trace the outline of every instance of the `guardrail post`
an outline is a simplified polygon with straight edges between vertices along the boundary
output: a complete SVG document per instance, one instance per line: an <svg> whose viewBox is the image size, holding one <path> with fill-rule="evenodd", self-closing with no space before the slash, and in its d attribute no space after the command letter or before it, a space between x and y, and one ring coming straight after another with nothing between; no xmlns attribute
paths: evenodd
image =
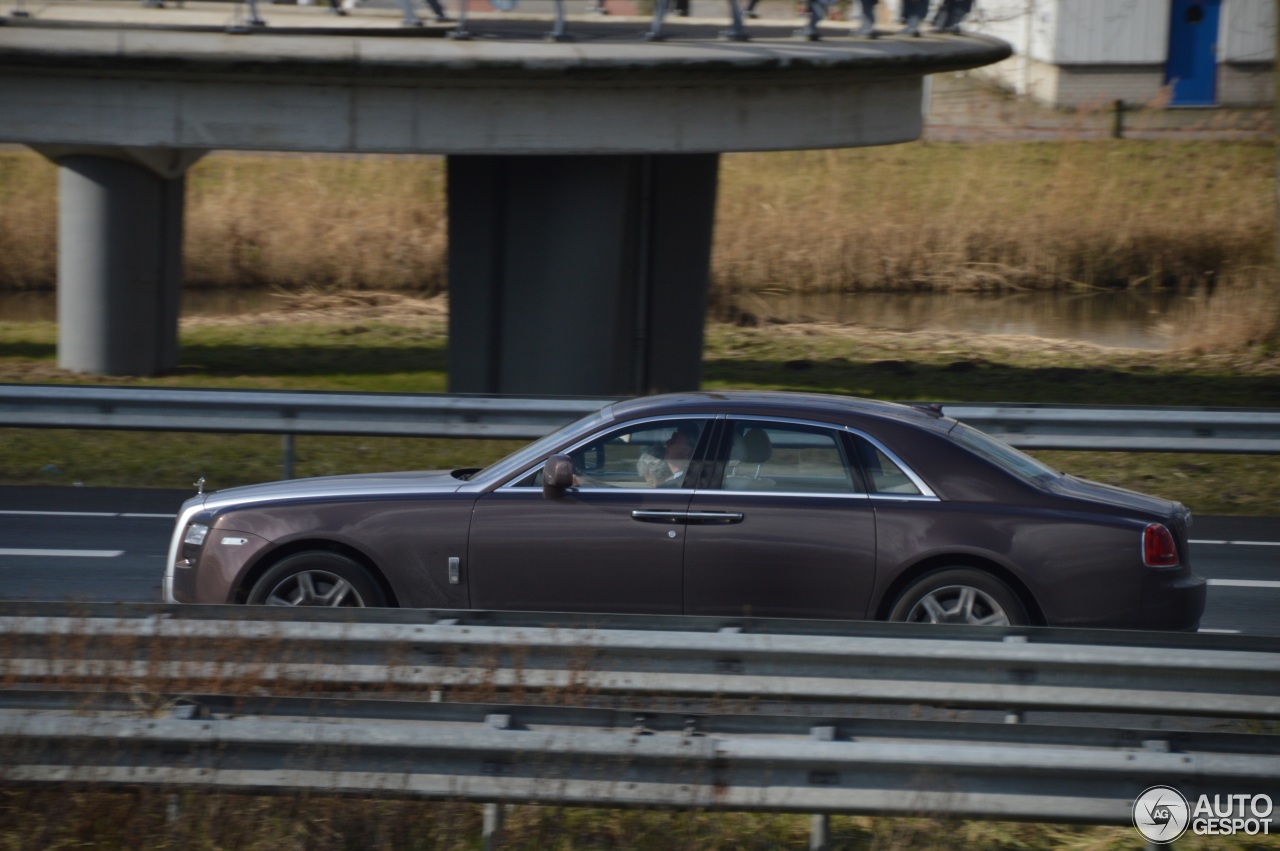
<svg viewBox="0 0 1280 851"><path fill-rule="evenodd" d="M809 845L809 851L827 851L830 847L830 819L829 815L811 815L811 829Z"/></svg>
<svg viewBox="0 0 1280 851"><path fill-rule="evenodd" d="M483 809L483 851L496 851L501 847L503 822L504 818L503 805L498 803L486 803Z"/></svg>
<svg viewBox="0 0 1280 851"><path fill-rule="evenodd" d="M483 820L482 835L484 851L496 851L501 847L504 816L503 803L485 803L483 810ZM508 714L490 714L485 716L485 726L500 730L508 730L512 728L512 716Z"/></svg>
<svg viewBox="0 0 1280 851"><path fill-rule="evenodd" d="M827 851L830 847L830 816L826 814L816 814L811 816L809 851ZM810 729L810 738L820 741L834 741L836 737L836 728L832 726L817 726Z"/></svg>
<svg viewBox="0 0 1280 851"><path fill-rule="evenodd" d="M1172 752L1172 748L1171 744L1168 740L1158 739L1148 739L1142 741L1142 746L1144 750L1158 753L1168 753ZM1144 851L1162 851L1175 847L1170 843L1162 843L1152 840L1146 840L1144 843Z"/></svg>
<svg viewBox="0 0 1280 851"><path fill-rule="evenodd" d="M169 714L171 718L181 720L199 720L209 717L209 713L199 704L182 703L171 708ZM177 825L181 817L181 799L178 792L170 792L166 803L165 820L166 827L172 828Z"/></svg>
<svg viewBox="0 0 1280 851"><path fill-rule="evenodd" d="M1019 709L1011 709L1006 712L1004 723L1009 724L1018 724L1023 723L1024 719L1023 711ZM1027 644L1027 637L1024 635L1008 635L1003 637L1002 642L1006 644Z"/></svg>

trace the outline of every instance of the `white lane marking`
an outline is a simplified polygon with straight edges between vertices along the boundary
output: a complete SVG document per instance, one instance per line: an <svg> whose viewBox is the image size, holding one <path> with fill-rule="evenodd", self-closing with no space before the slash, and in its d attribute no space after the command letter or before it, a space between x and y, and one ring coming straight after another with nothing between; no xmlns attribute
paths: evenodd
<svg viewBox="0 0 1280 851"><path fill-rule="evenodd" d="M1280 589L1280 581L1264 580L1224 579L1211 579L1206 580L1207 584L1213 586L1241 587L1246 588L1257 588Z"/></svg>
<svg viewBox="0 0 1280 851"><path fill-rule="evenodd" d="M177 514L139 513L98 512L54 511L13 510L0 510L0 516L27 516L60 517L105 518L158 519L172 520L176 518Z"/></svg>
<svg viewBox="0 0 1280 851"><path fill-rule="evenodd" d="M0 556L47 557L77 557L100 558L114 558L124 554L123 550L91 550L69 549L26 549L14 548L10 549L0 548Z"/></svg>
<svg viewBox="0 0 1280 851"><path fill-rule="evenodd" d="M85 512L63 511L41 511L19 510L0 510L0 515L15 516L39 516L62 517L112 517L119 516L114 512Z"/></svg>
<svg viewBox="0 0 1280 851"><path fill-rule="evenodd" d="M1218 545L1241 546L1280 547L1280 542L1264 541L1213 540L1191 539L1188 543L1202 545Z"/></svg>
<svg viewBox="0 0 1280 851"><path fill-rule="evenodd" d="M1203 633L1226 634L1240 634L1241 631L1237 629L1218 629L1206 628L1200 627L1197 632Z"/></svg>

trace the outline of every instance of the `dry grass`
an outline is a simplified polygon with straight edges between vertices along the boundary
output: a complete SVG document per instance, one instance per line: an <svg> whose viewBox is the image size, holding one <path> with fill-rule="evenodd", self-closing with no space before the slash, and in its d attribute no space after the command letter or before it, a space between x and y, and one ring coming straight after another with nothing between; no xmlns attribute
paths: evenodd
<svg viewBox="0 0 1280 851"><path fill-rule="evenodd" d="M435 292L445 288L446 227L443 161L435 158L273 157L213 156L189 172L186 281L194 287L272 286L292 290L303 288L355 289L371 287Z"/></svg>
<svg viewBox="0 0 1280 851"><path fill-rule="evenodd" d="M1173 347L1199 355L1255 350L1280 336L1280 296L1275 273L1266 268L1246 268L1227 276L1211 298L1202 299L1195 312L1169 330L1169 337L1176 343Z"/></svg>
<svg viewBox="0 0 1280 851"><path fill-rule="evenodd" d="M953 288L987 290L1034 287L1202 286L1233 268L1269 262L1275 222L1273 151L1269 146L1250 144L1065 142L991 145L908 145L889 148L724 157L714 268L717 287L732 292L763 290L836 291Z"/></svg>
<svg viewBox="0 0 1280 851"><path fill-rule="evenodd" d="M0 290L48 289L56 279L57 209L57 169L50 162L32 152L19 153L0 153Z"/></svg>
<svg viewBox="0 0 1280 851"><path fill-rule="evenodd" d="M1067 142L990 144L910 144L877 149L726 155L722 162L713 268L714 292L722 304L733 294L764 291L815 292L944 288L994 290L1033 287L1211 287L1218 277L1271 263L1276 220L1274 149L1263 142ZM273 286L283 289L398 289L434 294L447 286L444 160L427 157L376 157L212 155L189 171L185 277L191 287ZM56 276L56 169L33 153L0 153L0 289L52 288Z"/></svg>

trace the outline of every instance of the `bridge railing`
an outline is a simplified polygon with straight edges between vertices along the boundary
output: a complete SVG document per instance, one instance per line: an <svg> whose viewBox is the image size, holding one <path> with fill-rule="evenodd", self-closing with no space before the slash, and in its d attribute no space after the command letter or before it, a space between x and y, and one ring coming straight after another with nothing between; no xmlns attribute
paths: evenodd
<svg viewBox="0 0 1280 851"><path fill-rule="evenodd" d="M614 400L555 397L524 398L457 395L106 387L59 385L0 385L0 427L61 428L278 434L284 436L284 477L293 476L293 436L298 435L338 435L394 437L535 439ZM1035 404L979 404L943 402L941 411L1020 448L1038 449L1266 454L1280 452L1280 410L1168 407L1109 407Z"/></svg>
<svg viewBox="0 0 1280 851"><path fill-rule="evenodd" d="M12 783L184 787L276 793L291 792L567 805L640 806L830 814L865 813L1125 824L1136 796L1153 785L1172 785L1185 795L1280 794L1280 639L1243 636L780 620L406 610L282 611L264 607L194 607L0 603L0 780Z"/></svg>

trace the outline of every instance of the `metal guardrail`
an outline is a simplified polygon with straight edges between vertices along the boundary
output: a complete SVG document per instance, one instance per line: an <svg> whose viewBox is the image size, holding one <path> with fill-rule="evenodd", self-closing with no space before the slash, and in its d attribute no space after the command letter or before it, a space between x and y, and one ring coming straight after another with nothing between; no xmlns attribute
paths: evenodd
<svg viewBox="0 0 1280 851"><path fill-rule="evenodd" d="M384 686L401 690L531 690L640 695L664 697L943 704L961 706L1161 713L1170 711L1169 683L1176 682L1178 715L1280 719L1280 641L1273 642L1276 651L1183 648L1173 652L1110 645L1104 633L1089 644L1031 643L1026 634L1006 634L1002 641L970 637L931 637L926 630L911 637L859 635L856 629L822 635L736 632L636 631L621 625L594 627L460 625L448 617L434 623L392 624L367 616L356 622L227 621L211 613L209 619L97 618L54 616L0 616L0 635L20 643L0 663L0 679L86 681L210 682L226 678L274 687L345 690ZM611 616L597 616L597 623L614 624ZM60 656L69 645L80 657ZM182 650L176 657L163 655L173 646Z"/></svg>
<svg viewBox="0 0 1280 851"><path fill-rule="evenodd" d="M945 414L996 436L1019 448L1108 451L1270 454L1280 452L1280 410L1171 407L1094 407L1042 404L980 404L947 403L942 406Z"/></svg>
<svg viewBox="0 0 1280 851"><path fill-rule="evenodd" d="M523 398L424 394L293 392L258 390L215 390L0 384L0 426L15 427L279 434L288 435L355 435L388 437L533 439L615 401L567 398Z"/></svg>
<svg viewBox="0 0 1280 851"><path fill-rule="evenodd" d="M0 385L0 426L16 427L219 432L295 435L353 435L399 437L448 437L533 439L609 403L610 399L485 397L414 394L345 393L64 386L60 385ZM1280 452L1280 410L1155 407L1095 407L1060 405L942 403L942 412L1023 448L1040 449L1263 454Z"/></svg>
<svg viewBox="0 0 1280 851"><path fill-rule="evenodd" d="M1173 785L1187 795L1280 794L1280 735L1264 732L1280 714L1280 639L1052 629L935 627L901 624L414 610L300 613L253 607L92 606L6 603L0 607L0 779L6 782L147 785L518 802L830 813L945 814L978 818L1127 823L1135 796L1153 784ZM1052 724L994 723L965 717L1013 710L1052 712ZM881 702L948 707L931 718L905 708L893 719ZM484 687L503 700L476 705L449 700ZM1161 716L1119 725L1115 713L1140 712ZM201 694L201 685L233 687L238 694ZM546 706L570 696L598 706ZM1221 718L1207 729L1195 716Z"/></svg>

